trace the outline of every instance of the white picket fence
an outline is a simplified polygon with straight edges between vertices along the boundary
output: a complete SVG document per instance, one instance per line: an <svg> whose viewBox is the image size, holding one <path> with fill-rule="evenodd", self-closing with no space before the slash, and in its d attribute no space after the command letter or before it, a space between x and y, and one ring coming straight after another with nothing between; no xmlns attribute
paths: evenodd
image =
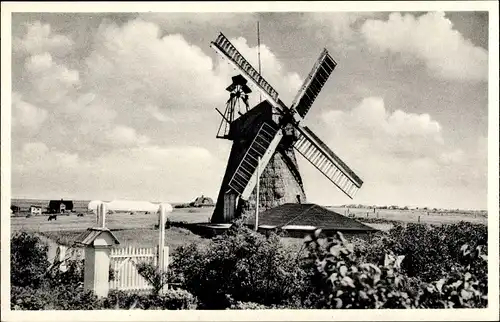
<svg viewBox="0 0 500 322"><path fill-rule="evenodd" d="M137 271L136 265L142 262L152 263L156 267L159 261L159 256L158 247L144 248L130 246L125 248L112 248L110 254L110 262L111 266L114 271L114 279L109 281L109 290L136 291L148 291L153 289L153 286L143 277ZM169 250L168 245L163 248L163 266L166 270L168 266Z"/></svg>

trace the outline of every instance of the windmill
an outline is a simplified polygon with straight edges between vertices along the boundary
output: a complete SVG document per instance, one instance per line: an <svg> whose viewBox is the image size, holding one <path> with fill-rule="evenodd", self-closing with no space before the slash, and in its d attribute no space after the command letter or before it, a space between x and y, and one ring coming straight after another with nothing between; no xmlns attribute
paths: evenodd
<svg viewBox="0 0 500 322"><path fill-rule="evenodd" d="M242 74L233 77L233 84L226 89L231 92L238 86L247 87L247 81L254 85L260 92L265 100L243 113L235 116L233 105L229 103L235 96L231 95L224 114L219 111L223 119L217 136L233 142L228 162L212 218L212 223L230 223L233 219L252 213L256 205L255 188L258 176L260 181L259 209L264 210L286 203L305 203L306 198L295 154L295 150L308 161L346 195L352 199L364 183L340 158L307 127L301 124L319 93L336 66L335 62L325 48L289 107L282 102L277 91L257 72L222 33L210 45ZM228 129L222 136L220 130L223 126ZM247 88L245 94L251 93Z"/></svg>

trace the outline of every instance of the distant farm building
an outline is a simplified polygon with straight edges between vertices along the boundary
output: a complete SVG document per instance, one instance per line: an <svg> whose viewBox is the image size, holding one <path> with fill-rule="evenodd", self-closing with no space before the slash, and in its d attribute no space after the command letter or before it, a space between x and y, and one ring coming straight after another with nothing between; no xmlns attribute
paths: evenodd
<svg viewBox="0 0 500 322"><path fill-rule="evenodd" d="M42 213L42 207L38 206L36 206L32 205L31 207L30 205L30 214L34 216L35 215L41 215Z"/></svg>
<svg viewBox="0 0 500 322"><path fill-rule="evenodd" d="M48 208L48 212L51 213L60 213L71 212L73 209L73 201L69 200L65 200L61 199L62 200L50 200Z"/></svg>
<svg viewBox="0 0 500 322"><path fill-rule="evenodd" d="M267 210L259 214L259 231L282 229L291 237L302 237L313 232L315 229L322 229L323 234L329 236L334 235L337 231L347 235L365 235L378 230L357 221L315 204L298 204L288 203L283 205ZM255 215L250 215L246 221L246 225L254 227L255 223Z"/></svg>
<svg viewBox="0 0 500 322"><path fill-rule="evenodd" d="M212 199L203 195L199 197L198 197L192 202L189 205L192 207L210 207L214 206L214 203Z"/></svg>

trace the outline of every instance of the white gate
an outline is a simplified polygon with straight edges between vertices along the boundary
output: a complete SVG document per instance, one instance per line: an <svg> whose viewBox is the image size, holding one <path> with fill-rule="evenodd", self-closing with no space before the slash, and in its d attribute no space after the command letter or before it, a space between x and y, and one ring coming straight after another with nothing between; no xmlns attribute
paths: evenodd
<svg viewBox="0 0 500 322"><path fill-rule="evenodd" d="M159 259L158 247L147 248L133 247L130 246L126 248L112 248L110 255L110 263L114 273L114 279L109 281L109 290L136 291L145 291L152 290L153 286L143 277L137 271L136 265L142 262L150 263L157 267ZM163 247L163 256L164 260L163 267L166 270L168 266L169 250L168 246Z"/></svg>

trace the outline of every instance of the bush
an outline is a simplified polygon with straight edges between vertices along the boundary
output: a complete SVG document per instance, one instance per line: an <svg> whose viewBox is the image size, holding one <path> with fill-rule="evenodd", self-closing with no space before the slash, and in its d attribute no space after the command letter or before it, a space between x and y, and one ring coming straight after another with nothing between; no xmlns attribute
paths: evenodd
<svg viewBox="0 0 500 322"><path fill-rule="evenodd" d="M420 224L409 224L405 226L397 225L387 233L379 233L365 243L359 242L359 258L365 261L380 264L383 259L384 253L388 251L405 256L402 266L403 271L410 277L416 277L428 282L437 280L449 273L455 265L460 265L461 247L467 243L472 248L479 246L487 246L487 226L463 222L456 224L437 226L432 226ZM478 262L474 262L483 266L475 268L483 271L487 275L486 267Z"/></svg>
<svg viewBox="0 0 500 322"><path fill-rule="evenodd" d="M242 302L238 301L230 306L230 309L239 310L247 310L266 309L270 309L270 308L264 305L252 302Z"/></svg>
<svg viewBox="0 0 500 322"><path fill-rule="evenodd" d="M65 260L66 270L61 272L60 267L60 263L55 263L50 269L46 275L48 277L46 281L50 286L64 285L68 287L75 288L83 286L84 276L84 260Z"/></svg>
<svg viewBox="0 0 500 322"><path fill-rule="evenodd" d="M354 245L346 240L340 232L334 237L330 237L326 240L319 240L319 230L307 241L309 253L308 258L310 267L314 267L314 274L310 277L310 281L314 288L310 294L309 305L315 308L406 308L415 307L410 287L411 283L405 276L400 273L399 267L401 259L391 254L387 255L384 265L377 265L370 263L359 263L354 250Z"/></svg>
<svg viewBox="0 0 500 322"><path fill-rule="evenodd" d="M49 303L53 302L51 294L50 294L44 290L33 288L28 286L22 287L11 285L11 309L16 310L43 310L54 309L53 305L49 305Z"/></svg>
<svg viewBox="0 0 500 322"><path fill-rule="evenodd" d="M75 288L65 285L49 286L47 283L45 286L40 288L24 287L17 287L13 286L11 289L11 308L18 310L85 310L98 309L102 306L101 302L91 291L84 291L82 286Z"/></svg>
<svg viewBox="0 0 500 322"><path fill-rule="evenodd" d="M484 252L484 247L478 246L472 249L466 243L461 248L460 260L463 265L455 265L447 275L439 280L426 285L423 289L420 300L422 307L437 308L482 308L487 307L488 294L487 283L487 272L477 267L487 267L487 256Z"/></svg>
<svg viewBox="0 0 500 322"><path fill-rule="evenodd" d="M385 253L383 263L376 264L363 261L367 258L359 258L353 245L343 238L340 233L335 237L324 240L317 239L320 232L316 232L307 242L309 251L308 259L310 267L314 267L314 274L310 276L310 281L314 288L311 294L309 305L315 308L446 308L487 307L487 273L481 269L487 266L487 256L483 251L482 245L471 249L467 244L460 247L460 251L451 269L438 280L427 283L416 277L405 276L402 267L405 257L396 255L390 250Z"/></svg>
<svg viewBox="0 0 500 322"><path fill-rule="evenodd" d="M143 262L136 265L136 267L139 274L143 277L153 286L153 290L154 294L159 294L159 293L168 281L168 277L167 272L160 271L159 267L154 265L150 263Z"/></svg>
<svg viewBox="0 0 500 322"><path fill-rule="evenodd" d="M306 238L304 256L291 251L281 243L279 236L274 233L264 236L237 224L225 234L214 238L204 247L194 244L179 247L173 254L168 274L160 273L153 265L139 264L137 269L154 287L153 294L131 294L113 291L103 300L83 290L83 261L66 261L67 271L61 271L57 263L51 267L47 259L47 248L38 237L23 233L13 235L11 242L11 260L12 274L11 309L29 310L68 309L77 310L100 309L227 309L340 308L484 308L488 305L487 244L487 230L485 226L465 223L437 227L412 224L394 227L387 233L380 233L365 241L360 239L349 242L339 232L335 237L320 238L320 230ZM165 282L180 287L160 292Z"/></svg>
<svg viewBox="0 0 500 322"><path fill-rule="evenodd" d="M43 243L42 242L39 237L23 232L14 234L11 238L11 253L10 257L11 265L11 282L12 286L26 286L37 287L43 282L45 274L50 264L47 257L48 246Z"/></svg>
<svg viewBox="0 0 500 322"><path fill-rule="evenodd" d="M161 294L141 294L128 293L121 291L111 291L103 303L103 308L112 309L149 309L170 310L197 309L197 300L192 294L184 290L179 289L175 290L170 289Z"/></svg>
<svg viewBox="0 0 500 322"><path fill-rule="evenodd" d="M268 238L241 226L231 228L226 234L213 238L208 246L202 249L195 244L179 247L173 255L170 267L169 283L174 283L187 290L198 298L203 309L227 309L235 302L252 302L268 306L276 304L294 303L304 287L303 282L304 272L298 265L296 257L281 244L278 236L271 234Z"/></svg>
<svg viewBox="0 0 500 322"><path fill-rule="evenodd" d="M100 300L90 292L83 290L84 268L84 260L65 260L66 271L60 270L60 263L55 263L51 265L47 258L48 246L43 243L38 236L22 232L14 235L11 239L11 309L28 310L48 310L52 309L67 310L78 310L95 309L101 307Z"/></svg>
<svg viewBox="0 0 500 322"><path fill-rule="evenodd" d="M162 294L156 298L156 305L161 309L173 310L196 309L197 307L197 300L192 294L185 290L179 289L169 289Z"/></svg>

